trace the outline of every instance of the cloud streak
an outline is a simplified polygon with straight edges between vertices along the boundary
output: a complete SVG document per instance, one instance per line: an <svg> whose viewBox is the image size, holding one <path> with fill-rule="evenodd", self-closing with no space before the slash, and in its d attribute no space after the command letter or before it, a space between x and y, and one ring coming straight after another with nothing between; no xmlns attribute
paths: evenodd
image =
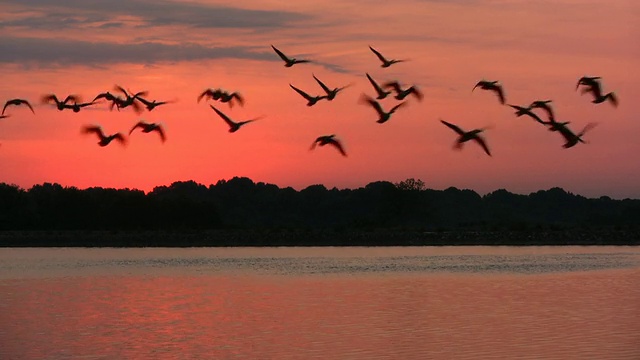
<svg viewBox="0 0 640 360"><path fill-rule="evenodd" d="M217 5L209 5L193 3L186 3L163 0L154 1L142 0L117 2L97 0L67 0L63 1L51 0L25 0L17 4L5 0L0 2L10 7L8 12L18 18L0 22L0 28L15 27L26 27L30 29L44 29L56 31L88 26L97 26L104 22L114 22L115 17L125 17L139 20L144 27L179 25L195 28L227 28L260 29L279 28L296 21L303 21L309 19L309 15L279 10L257 10ZM31 14L26 17L20 14Z"/></svg>

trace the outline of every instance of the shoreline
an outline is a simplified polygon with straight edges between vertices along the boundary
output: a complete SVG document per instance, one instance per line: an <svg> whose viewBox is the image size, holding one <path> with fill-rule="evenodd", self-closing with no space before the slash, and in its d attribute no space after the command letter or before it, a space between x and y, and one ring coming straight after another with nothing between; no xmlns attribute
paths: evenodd
<svg viewBox="0 0 640 360"><path fill-rule="evenodd" d="M49 230L27 231L0 231L0 247L8 248L21 247L254 247L367 246L373 247L396 246L612 246L640 246L640 229L586 229L509 231L427 231L402 229L354 230L322 229L245 229L199 230L188 230Z"/></svg>

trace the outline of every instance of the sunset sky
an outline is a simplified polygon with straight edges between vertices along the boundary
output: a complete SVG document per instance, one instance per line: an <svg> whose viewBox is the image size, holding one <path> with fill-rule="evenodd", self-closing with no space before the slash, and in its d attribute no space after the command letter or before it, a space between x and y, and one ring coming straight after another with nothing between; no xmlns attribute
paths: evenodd
<svg viewBox="0 0 640 360"><path fill-rule="evenodd" d="M640 2L632 0L553 0L545 1L489 0L308 1L250 0L240 2L157 0L104 1L94 0L0 0L0 21L0 103L15 98L27 99L34 105L35 115L25 107L7 106L8 118L0 119L0 181L28 188L48 181L81 188L96 186L147 190L176 181L193 180L206 185L236 176L301 189L313 184L352 189L380 180L396 182L409 178L422 179L430 189L467 188L483 194L502 188L524 194L557 186L588 197L640 198L640 119L636 106L640 100ZM481 79L498 80L504 87L507 103L526 106L535 100L552 100L558 121L570 121L569 127L577 133L591 121L599 124L583 136L588 143L564 150L562 137L525 117L518 118L490 92L471 88ZM78 94L86 102L117 84L133 91L148 90L148 99L176 101L138 115L130 108L110 112L105 101L76 113L40 103L43 94ZM392 80L419 87L425 96L422 102L412 97L385 124L377 124L375 110L359 101L363 93L374 95L365 72L381 83ZM114 142L104 148L97 145L98 137L80 134L83 125L100 124L107 133L128 132L139 119L164 124L168 140L163 145L156 134L132 133L126 148ZM611 103L591 104L591 97L575 90L577 80L584 75L601 76L604 92L615 91L620 103L616 109ZM468 142L460 152L452 148L457 135L439 122L441 118L467 130L490 126L483 134L494 156L488 157L476 143ZM332 88L352 84L334 99L310 107L288 84L318 96L322 91L311 75L315 75ZM244 107L195 100L208 87L240 92L246 100ZM316 136L334 134L343 142L348 158L327 146L308 150ZM232 134L211 108L211 103L236 121L265 116ZM270 44L293 57L312 59L313 63L286 68ZM390 58L408 60L382 69L369 44ZM393 98L380 101L386 110L398 102Z"/></svg>

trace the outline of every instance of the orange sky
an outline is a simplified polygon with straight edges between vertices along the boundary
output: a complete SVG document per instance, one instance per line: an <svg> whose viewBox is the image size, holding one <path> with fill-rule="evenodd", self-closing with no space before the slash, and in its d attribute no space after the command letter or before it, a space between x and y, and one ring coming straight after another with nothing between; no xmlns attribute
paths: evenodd
<svg viewBox="0 0 640 360"><path fill-rule="evenodd" d="M0 120L0 181L27 188L48 181L81 188L93 186L146 189L183 179L207 184L237 176L299 189L313 184L352 189L380 179L395 182L410 178L422 179L429 188L442 189L452 186L472 189L482 194L502 188L521 194L557 186L585 196L640 197L639 120L633 105L640 97L640 3L633 1L436 1L334 1L293 3L286 1L245 1L238 7L222 1L130 1L114 6L104 1L29 0L17 2L1 1L0 102L21 97L34 103L35 116L25 107L7 107L10 117ZM500 105L494 93L471 89L479 79L499 80L503 84L508 104L527 105L536 99L552 99L558 120L567 121L576 133L591 121L599 124L583 137L590 143L563 150L563 138L527 118L516 118L511 108ZM79 94L87 101L118 84L135 91L148 90L150 99L178 101L138 115L129 108L110 113L105 102L77 113L57 110L38 101L43 94ZM374 94L364 73L368 72L379 82L394 80L418 86L426 96L421 103L412 98L384 124L377 124L375 110L358 102L362 93ZM205 102L195 102L202 89L219 87L244 94L246 106L230 109L227 104L210 102L236 120L266 116L232 134ZM163 145L155 134L132 133L127 148L115 143L99 148L96 137L79 134L83 124L101 124L106 132L127 132L139 119L164 123L168 140ZM615 91L621 105L592 104L590 97L575 91L576 80L583 75L601 75L605 91ZM476 143L466 143L462 152L451 149L457 135L439 122L442 118L467 130L491 125L484 135L494 156L488 157ZM312 78L313 73L333 88L353 83L331 102L323 101L309 108L288 83L315 95L322 91ZM315 137L335 133L347 149L347 159L329 146L308 150ZM269 46L273 45L292 56L312 59L316 62L287 68ZM368 49L369 44L391 58L410 59L385 69ZM381 101L386 109L398 102L391 98Z"/></svg>

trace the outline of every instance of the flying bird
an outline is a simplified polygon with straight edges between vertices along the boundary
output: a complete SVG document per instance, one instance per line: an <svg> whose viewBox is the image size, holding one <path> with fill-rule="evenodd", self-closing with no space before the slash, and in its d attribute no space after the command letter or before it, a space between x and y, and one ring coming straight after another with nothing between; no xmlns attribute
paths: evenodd
<svg viewBox="0 0 640 360"><path fill-rule="evenodd" d="M346 157L347 155L341 143L336 139L335 138L335 134L330 135L322 136L321 136L317 138L316 139L312 144L310 148L310 150L311 150L315 149L316 145L323 146L327 145L328 144L334 146L342 155Z"/></svg>
<svg viewBox="0 0 640 360"><path fill-rule="evenodd" d="M391 88L396 92L395 99L399 100L403 100L407 95L414 95L420 102L423 98L423 95L418 89L415 85L410 87L406 89L402 89L398 81L391 81L383 85L387 88Z"/></svg>
<svg viewBox="0 0 640 360"><path fill-rule="evenodd" d="M319 101L323 99L327 99L329 97L325 95L321 96L311 96L305 92L297 88L290 84L289 84L292 89L294 90L304 98L307 100L307 106L312 106L316 104Z"/></svg>
<svg viewBox="0 0 640 360"><path fill-rule="evenodd" d="M101 127L97 125L87 125L82 128L82 132L85 134L90 134L94 133L98 136L100 140L97 144L102 147L106 146L114 140L119 141L122 145L126 145L126 139L120 132L107 136L105 135Z"/></svg>
<svg viewBox="0 0 640 360"><path fill-rule="evenodd" d="M35 112L33 108L30 103L26 100L24 99L20 99L16 98L16 99L7 100L4 106L2 111L2 115L4 115L6 108L11 105L18 106L23 104L26 105L35 115Z"/></svg>
<svg viewBox="0 0 640 360"><path fill-rule="evenodd" d="M133 107L135 112L139 114L143 111L139 103L137 102L139 97L147 95L148 91L143 91L135 93L128 93L125 89L118 85L115 85L115 89L121 92L125 95L125 99L116 98L117 104L119 108L124 108L129 106Z"/></svg>
<svg viewBox="0 0 640 360"><path fill-rule="evenodd" d="M529 107L530 109L537 108L543 109L547 114L550 120L554 119L554 114L552 109L550 105L549 104L553 101L549 100L538 100L533 102L532 102Z"/></svg>
<svg viewBox="0 0 640 360"><path fill-rule="evenodd" d="M218 100L224 103L229 103L230 108L232 108L236 100L242 107L244 104L244 98L237 92L230 93L224 90L220 89L206 89L200 94L197 99L198 103L200 102L202 98L206 97L207 99Z"/></svg>
<svg viewBox="0 0 640 360"><path fill-rule="evenodd" d="M327 95L326 98L329 101L333 100L339 92L346 88L350 86L351 85L348 85L338 88L331 89L328 87L313 74L312 75L313 77L319 85L320 85Z"/></svg>
<svg viewBox="0 0 640 360"><path fill-rule="evenodd" d="M508 106L509 106L516 110L515 115L518 117L525 115L526 115L532 118L536 121L541 124L544 124L544 121L537 116L539 115L537 115L531 111L531 107L525 107L514 105L508 104Z"/></svg>
<svg viewBox="0 0 640 360"><path fill-rule="evenodd" d="M81 108L89 106L94 104L94 102L93 101L88 103L82 103L78 104L75 100L73 104L64 104L63 107L65 109L72 109L73 112L78 113L81 109Z"/></svg>
<svg viewBox="0 0 640 360"><path fill-rule="evenodd" d="M582 76L578 81L576 85L576 91L577 91L580 85L591 86L595 85L601 77L597 76L593 77L587 76Z"/></svg>
<svg viewBox="0 0 640 360"><path fill-rule="evenodd" d="M210 106L229 126L229 132L233 133L240 129L240 127L244 125L257 120L261 118L261 117L256 118L244 121L236 122L232 120L226 115L216 108L214 106L210 105Z"/></svg>
<svg viewBox="0 0 640 360"><path fill-rule="evenodd" d="M155 101L157 100L150 101L136 94L134 97L144 105L148 111L152 111L155 107L162 105L171 103L173 101Z"/></svg>
<svg viewBox="0 0 640 360"><path fill-rule="evenodd" d="M498 96L500 100L501 104L505 105L505 98L503 90L501 85L497 84L499 82L497 81L491 81L481 80L476 84L472 90L472 93L478 85L481 89L486 90L494 91Z"/></svg>
<svg viewBox="0 0 640 360"><path fill-rule="evenodd" d="M55 94L49 94L42 96L41 102L45 104L49 103L53 101L53 102L57 108L57 109L61 111L65 109L65 105L70 101L71 101L75 102L80 101L79 97L75 95L69 95L62 101L59 100Z"/></svg>
<svg viewBox="0 0 640 360"><path fill-rule="evenodd" d="M153 131L156 131L159 135L163 144L166 140L166 138L165 133L163 128L160 124L154 123L148 123L144 121L141 120L132 127L129 133L130 136L134 130L138 128L141 128L143 133L149 133Z"/></svg>
<svg viewBox="0 0 640 360"><path fill-rule="evenodd" d="M392 93L390 92L392 91L386 91L375 82L371 76L367 73L365 74L372 85L377 94L377 95L376 99L381 100L385 98Z"/></svg>
<svg viewBox="0 0 640 360"><path fill-rule="evenodd" d="M112 110L115 105L118 111L120 110L120 105L118 105L124 101L125 100L121 98L107 91L108 92L101 93L96 96L93 100L93 102L103 98L106 100L111 102L110 109L111 110Z"/></svg>
<svg viewBox="0 0 640 360"><path fill-rule="evenodd" d="M567 124L557 123L557 131L564 137L565 141L564 148L570 148L574 146L579 142L586 143L582 138L585 133L597 125L597 123L589 123L584 127L582 131L577 134L573 133L566 125Z"/></svg>
<svg viewBox="0 0 640 360"><path fill-rule="evenodd" d="M592 84L582 90L582 94L586 93L591 92L594 98L591 103L598 104L610 100L611 104L616 108L618 104L618 100L613 91L603 95L602 88L600 82L596 81Z"/></svg>
<svg viewBox="0 0 640 360"><path fill-rule="evenodd" d="M311 62L311 60L307 60L305 59L299 60L295 58L290 58L288 57L283 53L275 47L271 45L272 48L285 63L284 67L290 67L296 64L301 63L307 63Z"/></svg>
<svg viewBox="0 0 640 360"><path fill-rule="evenodd" d="M389 60L384 57L380 52L373 48L374 47L369 46L369 48L378 58L382 63L381 66L382 68L386 68L396 63L403 62L407 60L391 59Z"/></svg>
<svg viewBox="0 0 640 360"><path fill-rule="evenodd" d="M487 128L476 129L466 132L457 126L453 124L447 122L443 120L440 120L443 124L456 132L459 136L454 146L455 149L462 149L464 142L471 140L475 141L483 148L487 155L491 156L489 149L485 141L479 134Z"/></svg>
<svg viewBox="0 0 640 360"><path fill-rule="evenodd" d="M385 112L379 102L363 93L362 100L363 101L368 104L374 108L378 114L379 118L376 122L381 124L389 120L392 114L399 108L406 105L406 102L402 102L398 104L393 107L387 112Z"/></svg>

